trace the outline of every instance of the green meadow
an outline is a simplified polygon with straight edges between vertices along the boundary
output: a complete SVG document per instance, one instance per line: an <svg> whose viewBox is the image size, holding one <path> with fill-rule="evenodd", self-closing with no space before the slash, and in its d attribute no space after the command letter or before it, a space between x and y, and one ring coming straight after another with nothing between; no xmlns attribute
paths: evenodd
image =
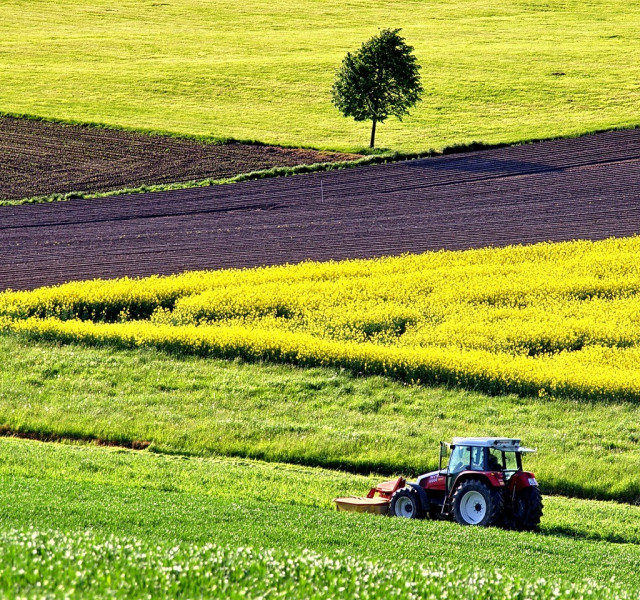
<svg viewBox="0 0 640 600"><path fill-rule="evenodd" d="M488 395L477 390L411 385L379 376L363 377L339 368L299 368L292 365L206 358L153 349L55 342L0 332L0 598L203 598L319 599L323 598L505 600L630 600L640 597L640 404L623 400ZM422 65L424 98L403 122L392 119L378 127L378 146L400 152L423 152L481 143L498 145L640 125L640 3L624 0L378 0L258 0L246 3L229 0L3 0L0 4L0 113L197 137L211 141L239 140L347 151L361 151L368 143L369 125L343 118L331 104L331 83L342 58L383 27L400 27ZM451 522L401 519L334 511L335 496L365 494L373 484L401 474L410 477L437 468L438 442L465 435L518 436L539 451L526 457L525 469L535 471L544 495L544 515L538 532L462 527Z"/></svg>
<svg viewBox="0 0 640 600"><path fill-rule="evenodd" d="M536 473L544 491L572 496L638 502L640 496L638 444L640 407L634 402L595 402L541 398L522 398L512 395L491 397L481 393L441 387L411 386L379 377L358 377L337 369L303 369L285 365L259 364L170 355L154 349L127 350L32 341L0 334L0 350L4 367L0 372L0 424L21 432L78 439L97 439L120 443L149 442L152 452L198 456L222 455L341 469L362 473L414 475L437 468L438 441L461 435L519 435L539 452L527 458L526 466Z"/></svg>
<svg viewBox="0 0 640 600"><path fill-rule="evenodd" d="M640 508L604 502L545 496L546 514L540 533L519 533L495 529L464 528L448 522L407 520L336 512L329 508L330 499L348 490L363 491L373 479L324 469L237 459L172 456L87 445L51 444L24 440L0 439L0 592L5 597L20 595L48 597L142 597L149 593L156 597L240 597L269 591L270 597L325 597L348 589L352 596L414 598L416 589L442 599L447 588L459 598L549 598L560 589L564 598L629 598L638 593L637 565L640 560Z"/></svg>
<svg viewBox="0 0 640 600"><path fill-rule="evenodd" d="M401 27L422 65L425 94L422 102L402 124L392 119L379 128L379 145L397 150L421 151L477 141L488 143L511 142L638 125L640 65L640 4L626 0L514 0L505 4L486 0L382 0L375 2L364 0L287 0L240 3L234 0L169 0L165 2L146 0L4 0L0 5L1 111L68 120L216 138L248 139L271 143L351 150L366 146L369 125L342 118L329 102L333 74L346 52L355 49L381 27Z"/></svg>

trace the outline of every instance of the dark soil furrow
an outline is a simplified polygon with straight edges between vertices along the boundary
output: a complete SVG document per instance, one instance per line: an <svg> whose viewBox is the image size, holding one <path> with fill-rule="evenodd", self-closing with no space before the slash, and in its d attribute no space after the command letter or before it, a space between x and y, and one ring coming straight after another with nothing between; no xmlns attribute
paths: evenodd
<svg viewBox="0 0 640 600"><path fill-rule="evenodd" d="M354 155L246 144L211 144L192 140L92 127L85 127L10 117L0 117L0 200L13 199L76 191L94 192L146 185L178 182L209 178L220 179L243 173L275 167L354 159Z"/></svg>
<svg viewBox="0 0 640 600"><path fill-rule="evenodd" d="M593 239L640 234L640 129L413 161L222 186L108 198L0 208L0 288L29 288L76 279L175 273L187 270L281 264L309 259L324 260L375 256L442 249L457 249L582 238Z"/></svg>

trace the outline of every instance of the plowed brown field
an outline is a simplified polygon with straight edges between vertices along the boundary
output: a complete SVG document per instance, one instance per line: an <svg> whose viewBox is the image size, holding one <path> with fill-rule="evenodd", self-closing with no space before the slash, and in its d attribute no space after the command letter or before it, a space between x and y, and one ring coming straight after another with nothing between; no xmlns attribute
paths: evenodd
<svg viewBox="0 0 640 600"><path fill-rule="evenodd" d="M246 144L211 144L185 139L92 127L85 127L0 116L0 199L17 199L34 196L75 191L95 192L135 186L211 178L218 179L252 171L275 167L355 159L358 155L352 155Z"/></svg>
<svg viewBox="0 0 640 600"><path fill-rule="evenodd" d="M579 238L596 239L640 233L640 129L384 165L188 190L0 208L0 288L29 288L76 279L179 272L184 270L276 264L312 259L326 260L440 250Z"/></svg>

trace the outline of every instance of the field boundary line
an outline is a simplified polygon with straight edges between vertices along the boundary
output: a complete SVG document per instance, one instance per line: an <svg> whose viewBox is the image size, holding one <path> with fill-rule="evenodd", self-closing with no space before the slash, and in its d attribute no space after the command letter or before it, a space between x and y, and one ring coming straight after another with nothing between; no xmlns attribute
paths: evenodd
<svg viewBox="0 0 640 600"><path fill-rule="evenodd" d="M117 439L111 439L89 434L74 433L68 432L58 433L47 431L28 428L16 428L6 424L0 425L0 438L12 438L23 439L45 443L53 443L74 442L89 445L91 444L99 446L124 448L131 450L145 450L150 446L152 442L144 440L137 440L125 438Z"/></svg>
<svg viewBox="0 0 640 600"><path fill-rule="evenodd" d="M343 169L376 164L383 164L408 159L406 157L397 153L389 153L384 155L368 156L351 161L325 162L299 165L292 167L275 167L268 169L243 173L228 178L216 179L211 178L164 184L155 184L126 188L122 188L101 192L92 192L76 191L24 198L15 200L0 200L0 206L16 206L28 204L38 204L81 199L89 200L144 193L172 191L231 184L247 181L279 177L285 177L300 174ZM419 156L411 157L410 158L420 158Z"/></svg>
<svg viewBox="0 0 640 600"><path fill-rule="evenodd" d="M112 130L198 141L214 144L225 144L234 143L261 146L271 146L288 149L303 149L321 152L354 153L375 156L390 152L410 156L436 156L445 154L506 147L548 141L579 138L585 136L614 131L640 129L640 121L630 121L626 124L582 130L571 133L549 136L525 138L516 141L488 143L478 140L442 147L438 149L433 148L412 152L406 152L402 153L388 148L378 148L372 149L366 146L351 146L340 149L330 146L316 146L301 144L286 144L246 138L236 138L228 136L218 136L211 134L192 134L168 130L112 124L96 121L86 121L1 110L0 117L6 117L83 127Z"/></svg>
<svg viewBox="0 0 640 600"><path fill-rule="evenodd" d="M403 152L385 149L375 151L359 148L349 152L362 154L362 157L354 160L302 164L291 167L276 167L237 174L231 177L215 179L209 178L162 184L148 184L137 186L120 188L98 192L90 192L79 190L5 200L0 199L0 206L17 206L27 204L37 204L82 199L88 200L144 193L182 190L219 185L223 185L267 178L284 177L307 173L329 171L402 161L518 146L564 139L575 139L607 132L640 129L640 123L624 126L590 130L567 135L526 139L515 142L488 143L477 141L417 152ZM0 111L0 117L6 117L54 123L65 125L121 131L178 139L198 141L215 145L222 145L234 143L258 146L272 146L285 149L303 149L321 152L347 152L330 148L319 148L301 145L296 146L276 144L255 140L244 140L232 138L189 134L180 134L168 131L118 126L95 122L87 122Z"/></svg>

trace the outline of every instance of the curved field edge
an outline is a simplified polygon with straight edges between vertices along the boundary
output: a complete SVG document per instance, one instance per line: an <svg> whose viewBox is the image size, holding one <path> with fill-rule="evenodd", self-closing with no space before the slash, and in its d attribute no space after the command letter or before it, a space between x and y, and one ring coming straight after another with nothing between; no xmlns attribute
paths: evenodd
<svg viewBox="0 0 640 600"><path fill-rule="evenodd" d="M406 385L380 377L356 377L342 370L250 363L168 354L152 348L121 349L45 342L0 334L4 368L0 375L0 434L47 440L86 440L101 444L150 449L156 453L198 456L217 455L257 458L274 462L327 467L386 477L399 474L414 476L437 468L437 442L461 435L493 435L518 436L539 451L527 458L526 467L536 473L544 492L579 497L639 502L640 488L636 475L640 466L637 456L640 415L639 405L506 396L493 396L451 389Z"/></svg>
<svg viewBox="0 0 640 600"><path fill-rule="evenodd" d="M594 401L638 401L639 392L632 376L621 382L607 374L596 380L591 363L606 359L606 348L594 347L592 361L584 365L569 363L534 365L530 357L497 356L489 351L475 350L463 351L438 348L409 349L380 346L376 344L325 340L309 335L272 330L265 331L241 326L166 325L142 321L130 321L119 323L96 323L77 319L63 320L51 317L42 319L31 317L23 320L0 319L0 330L22 334L34 339L93 345L109 345L122 348L154 347L169 353L185 354L229 360L239 358L245 361L282 363L304 367L321 367L344 368L357 375L381 375L407 383L431 386L444 385L495 395L513 393L526 397L534 395ZM567 373L567 366L572 367L568 382L559 373ZM635 354L627 353L629 360L635 360Z"/></svg>
<svg viewBox="0 0 640 600"><path fill-rule="evenodd" d="M278 167L239 174L229 178L217 179L208 178L167 184L147 185L117 189L101 192L91 192L77 191L62 193L57 193L41 196L36 196L13 200L0 200L0 206L14 206L80 199L94 199L142 193L180 190L229 184L275 177L285 177L301 174L336 170L376 164L383 164L409 158L418 158L418 156L401 156L396 153L387 153L348 161L323 162L299 165L291 167Z"/></svg>
<svg viewBox="0 0 640 600"><path fill-rule="evenodd" d="M351 556L363 561L392 561L400 567L436 564L443 568L500 571L505 578L539 579L595 588L595 581L602 581L615 590L637 591L638 530L637 507L560 498L545 498L547 509L541 533L519 533L493 528L464 528L448 522L389 519L375 516L339 513L329 507L329 499L346 488L359 490L370 483L368 479L337 472L266 463L220 459L189 459L138 452L0 439L0 502L3 507L2 531L19 529L49 530L54 522L56 529L72 537L90 528L95 536L132 536L148 543L195 548L205 544L262 549L275 548L287 553L305 553L307 548L340 559ZM474 552L460 552L473 546Z"/></svg>
<svg viewBox="0 0 640 600"><path fill-rule="evenodd" d="M254 139L239 139L230 137L200 134L194 134L178 132L165 129L158 129L112 124L101 121L90 121L74 119L68 119L29 113L22 113L0 110L0 117L7 117L65 125L70 125L82 127L120 131L150 135L197 141L218 145L234 143L261 146L267 145L290 149L305 149L321 151L313 146L277 144L271 144Z"/></svg>
<svg viewBox="0 0 640 600"><path fill-rule="evenodd" d="M341 150L330 147L322 147L299 144L274 143L252 138L247 139L201 134L194 134L163 129L158 129L121 125L98 121L87 121L54 117L28 113L19 113L0 110L0 117L7 117L65 125L120 131L188 140L220 145L233 143L260 146L271 146L287 149L304 149L320 152L353 153L373 157L391 155L400 159L419 158L502 148L565 139L573 139L615 131L635 130L640 128L640 121L600 128L593 128L555 135L540 137L524 137L520 140L487 142L480 139L474 139L464 143L446 144L436 148L431 147L413 151L404 151L383 147L371 148L367 146L355 146L349 150Z"/></svg>
<svg viewBox="0 0 640 600"><path fill-rule="evenodd" d="M496 394L508 393L607 401L636 401L640 398L638 321L640 273L636 259L640 237L596 241L564 242L453 252L445 251L376 259L189 273L176 276L78 282L26 292L0 293L0 328L47 339L129 347L154 346L166 351L229 359L282 362L304 366L342 367L357 374L381 375L411 383L454 386Z"/></svg>
<svg viewBox="0 0 640 600"><path fill-rule="evenodd" d="M614 131L636 129L640 128L640 123L628 126L599 129L551 137L522 139L514 142L485 143L481 141L472 141L468 143L444 146L440 149L431 149L418 152L404 152L388 149L370 150L363 147L352 151L366 156L352 160L309 163L288 167L275 167L238 174L231 177L217 179L213 178L196 179L171 183L141 185L97 192L78 190L67 192L33 196L15 199L0 200L0 206L15 206L81 199L94 199L142 193L180 190L214 186L277 177L285 177L302 174L338 170L410 160L458 154L564 139L576 139L587 136ZM170 132L112 126L100 123L88 123L66 120L0 112L0 116L5 116L87 127L92 127L200 141L215 144L238 143L262 146L273 144L252 140L241 140L182 134L174 134ZM307 149L320 152L332 150L301 146L274 145L281 148L294 149Z"/></svg>
<svg viewBox="0 0 640 600"><path fill-rule="evenodd" d="M135 189L182 183L225 181L238 175L259 172L264 173L273 168L356 160L360 155L321 152L299 148L291 149L261 144L219 143L186 137L144 133L109 127L55 123L44 120L0 116L0 199L10 203L72 197L84 194L119 191L125 188Z"/></svg>

